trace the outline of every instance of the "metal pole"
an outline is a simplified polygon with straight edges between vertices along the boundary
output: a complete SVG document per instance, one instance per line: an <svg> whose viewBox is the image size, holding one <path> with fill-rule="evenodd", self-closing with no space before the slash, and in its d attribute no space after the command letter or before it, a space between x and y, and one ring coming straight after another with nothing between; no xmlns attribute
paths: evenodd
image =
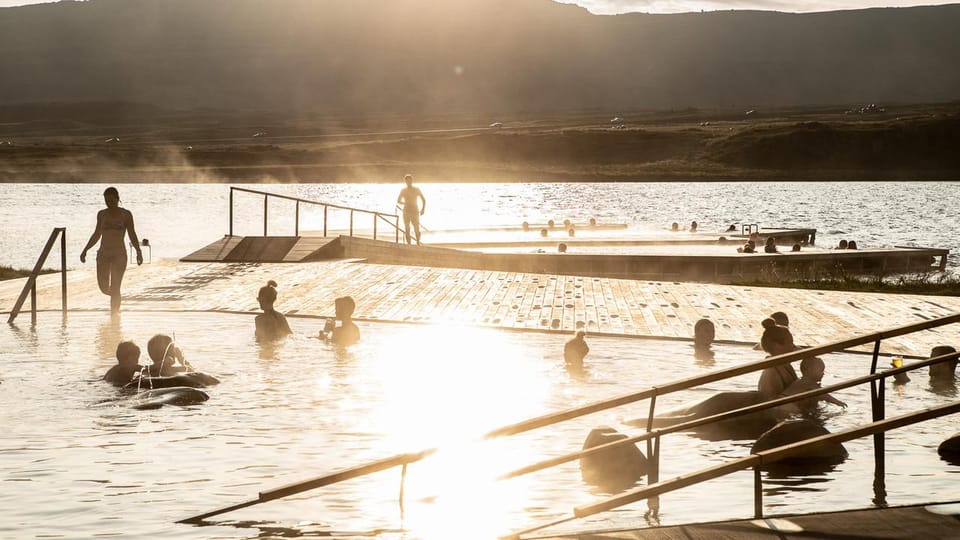
<svg viewBox="0 0 960 540"><path fill-rule="evenodd" d="M263 236L266 237L268 232L268 195L264 194L264 211Z"/></svg>
<svg viewBox="0 0 960 540"><path fill-rule="evenodd" d="M886 506L885 475L885 432L874 433L875 474L874 485L875 498L874 500L876 504ZM871 382L871 390L875 392L873 403L873 421L875 422L883 420L885 416L884 404L885 398L885 386L886 378L882 378Z"/></svg>
<svg viewBox="0 0 960 540"><path fill-rule="evenodd" d="M763 506L762 483L760 465L759 463L754 466L754 509L755 519L763 519Z"/></svg>
<svg viewBox="0 0 960 540"><path fill-rule="evenodd" d="M325 205L324 208L323 234L324 238L325 237L327 236L328 222L327 223L328 215L328 209L329 207Z"/></svg>
<svg viewBox="0 0 960 540"><path fill-rule="evenodd" d="M31 287L31 324L34 328L37 322L37 313L36 290L36 285L35 280Z"/></svg>
<svg viewBox="0 0 960 540"><path fill-rule="evenodd" d="M870 373L872 374L876 373L878 362L880 346L880 341L879 339L875 342L874 347Z"/></svg>
<svg viewBox="0 0 960 540"><path fill-rule="evenodd" d="M353 228L354 210L352 209L350 210L349 227L349 236L353 238Z"/></svg>
<svg viewBox="0 0 960 540"><path fill-rule="evenodd" d="M395 215L394 214L395 220L395 243L399 243L400 242L399 231L399 216Z"/></svg>
<svg viewBox="0 0 960 540"><path fill-rule="evenodd" d="M298 200L296 201L295 210L295 236L299 237L299 221L300 201Z"/></svg>
<svg viewBox="0 0 960 540"><path fill-rule="evenodd" d="M66 228L61 228L61 275L62 297L62 310L65 314L67 310L67 288L66 265Z"/></svg>
<svg viewBox="0 0 960 540"><path fill-rule="evenodd" d="M373 218L373 240L377 240L377 223L379 215L380 214L374 213Z"/></svg>
<svg viewBox="0 0 960 540"><path fill-rule="evenodd" d="M399 504L401 523L405 520L405 506L404 502L405 488L405 479L407 474L408 464L404 463L402 466L401 475L400 487L398 500Z"/></svg>
<svg viewBox="0 0 960 540"><path fill-rule="evenodd" d="M229 193L229 236L233 237L233 219L234 209L233 205L234 199L234 189L232 186Z"/></svg>

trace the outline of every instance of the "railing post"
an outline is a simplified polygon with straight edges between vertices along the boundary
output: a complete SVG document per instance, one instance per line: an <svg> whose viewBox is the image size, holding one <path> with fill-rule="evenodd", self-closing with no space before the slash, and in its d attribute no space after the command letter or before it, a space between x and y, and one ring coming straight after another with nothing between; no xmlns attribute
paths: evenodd
<svg viewBox="0 0 960 540"><path fill-rule="evenodd" d="M762 482L760 463L758 462L754 467L754 515L755 519L763 519L763 505Z"/></svg>
<svg viewBox="0 0 960 540"><path fill-rule="evenodd" d="M654 439L647 439L646 444L647 448L648 462L647 481L648 485L654 484L659 481L659 454L660 438L659 436ZM656 403L657 393L650 397L650 402L646 430L648 434L652 429ZM648 510L646 515L656 517L659 511L659 497L651 497L647 502Z"/></svg>
<svg viewBox="0 0 960 540"><path fill-rule="evenodd" d="M875 494L874 503L880 506L886 506L885 473L885 433L881 431L873 435L875 464L874 492ZM873 422L882 421L885 417L885 388L886 378L883 377L877 380L871 381L872 413Z"/></svg>
<svg viewBox="0 0 960 540"><path fill-rule="evenodd" d="M329 207L325 205L324 204L324 209L323 230L323 236L327 238L328 222L328 211Z"/></svg>
<svg viewBox="0 0 960 540"><path fill-rule="evenodd" d="M268 232L268 199L269 195L265 194L264 197L264 209L263 236L266 237Z"/></svg>
<svg viewBox="0 0 960 540"><path fill-rule="evenodd" d="M399 243L400 242L399 231L400 233L399 226L399 216L395 214L394 216L395 218L394 229L395 227L395 243Z"/></svg>
<svg viewBox="0 0 960 540"><path fill-rule="evenodd" d="M353 238L353 228L354 214L354 210L352 209L350 210L349 221L349 236Z"/></svg>
<svg viewBox="0 0 960 540"><path fill-rule="evenodd" d="M298 200L296 201L295 210L295 236L299 237L299 219L300 205L300 201Z"/></svg>
<svg viewBox="0 0 960 540"><path fill-rule="evenodd" d="M61 228L61 272L61 286L62 306L62 310L65 314L67 310L67 291L66 258L66 228Z"/></svg>
<svg viewBox="0 0 960 540"><path fill-rule="evenodd" d="M233 226L234 218L233 220L234 212L234 189L231 185L229 193L229 236L233 237Z"/></svg>
<svg viewBox="0 0 960 540"><path fill-rule="evenodd" d="M404 502L405 492L405 480L407 473L408 463L403 463L401 473L401 477L399 495L398 500L400 512L401 524L405 521L405 506Z"/></svg>
<svg viewBox="0 0 960 540"><path fill-rule="evenodd" d="M31 304L31 325L35 328L37 321L37 312L36 289L36 285L35 280L31 286L30 294Z"/></svg>
<svg viewBox="0 0 960 540"><path fill-rule="evenodd" d="M377 240L377 223L379 215L378 213L374 213L373 218L373 240Z"/></svg>

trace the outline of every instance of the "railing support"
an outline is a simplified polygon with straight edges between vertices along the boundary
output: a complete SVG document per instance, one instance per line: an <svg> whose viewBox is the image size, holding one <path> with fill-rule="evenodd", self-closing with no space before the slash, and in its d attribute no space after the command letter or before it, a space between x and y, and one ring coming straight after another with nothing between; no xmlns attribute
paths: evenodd
<svg viewBox="0 0 960 540"><path fill-rule="evenodd" d="M300 203L299 199L295 204L295 236L299 237L299 223Z"/></svg>
<svg viewBox="0 0 960 540"><path fill-rule="evenodd" d="M40 255L34 268L26 282L8 317L8 323L13 323L20 312L28 295L30 295L31 303L31 325L36 326L36 280L40 273L59 235L63 235L61 239L61 266L62 308L64 315L66 312L67 296L66 273L66 257L65 240L66 228L61 227L53 229Z"/></svg>
<svg viewBox="0 0 960 540"><path fill-rule="evenodd" d="M763 519L763 503L762 484L761 467L759 463L753 467L754 475L754 515L755 519Z"/></svg>
<svg viewBox="0 0 960 540"><path fill-rule="evenodd" d="M377 240L377 223L379 216L377 212L375 215L374 213L373 224L373 240Z"/></svg>
<svg viewBox="0 0 960 540"><path fill-rule="evenodd" d="M353 237L354 210L351 209L349 215L349 236Z"/></svg>
<svg viewBox="0 0 960 540"><path fill-rule="evenodd" d="M264 237L268 236L268 199L269 195L265 194L264 197L264 208L263 231L263 235Z"/></svg>
<svg viewBox="0 0 960 540"><path fill-rule="evenodd" d="M229 193L229 236L233 237L234 226L234 189L235 188L231 187Z"/></svg>
<svg viewBox="0 0 960 540"><path fill-rule="evenodd" d="M328 211L329 207L325 206L324 207L323 232L323 236L327 238L328 224Z"/></svg>

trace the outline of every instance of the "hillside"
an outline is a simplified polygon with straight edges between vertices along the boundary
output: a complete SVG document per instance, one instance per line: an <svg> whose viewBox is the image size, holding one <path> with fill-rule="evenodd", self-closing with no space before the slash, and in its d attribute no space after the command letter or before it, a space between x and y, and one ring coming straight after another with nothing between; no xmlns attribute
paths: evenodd
<svg viewBox="0 0 960 540"><path fill-rule="evenodd" d="M91 0L0 9L0 104L99 101L135 102L182 110L201 108L271 110L332 115L504 113L522 111L657 109L676 107L761 107L799 104L873 102L923 103L948 101L960 98L960 5L800 14L737 11L670 15L595 16L581 8L545 0L270 0Z"/></svg>

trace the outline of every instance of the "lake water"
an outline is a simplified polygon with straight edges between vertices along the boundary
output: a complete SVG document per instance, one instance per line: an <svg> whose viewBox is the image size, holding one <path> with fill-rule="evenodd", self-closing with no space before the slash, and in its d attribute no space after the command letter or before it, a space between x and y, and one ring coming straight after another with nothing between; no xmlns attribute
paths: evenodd
<svg viewBox="0 0 960 540"><path fill-rule="evenodd" d="M695 360L687 343L592 337L587 378L570 377L559 359L563 336L438 326L362 324L363 343L344 354L317 341L318 321L291 318L296 335L278 348L264 349L253 341L252 316L216 314L125 313L117 320L104 313L41 314L39 327L0 326L0 538L48 537L251 538L332 535L345 538L375 531L378 538L487 538L568 515L572 508L606 496L582 481L576 463L506 482L490 480L504 470L578 449L591 428L604 424L635 434L622 420L646 415L645 401L501 441L478 443L472 438L501 424L760 359L763 353L737 346L718 346L712 363ZM908 244L950 248L954 267L960 250L960 183L634 183L626 184L431 184L422 186L428 202L424 225L435 229L556 220L623 222L638 231L697 220L704 231L720 230L735 222L818 228L819 245L854 238L864 247ZM0 214L0 264L31 268L52 227L67 226L69 267L79 266L78 254L93 228L105 184L8 184L3 187L4 212ZM142 346L155 332L173 333L193 364L223 379L204 404L140 412L98 378L111 366L117 341L131 338ZM154 257L181 257L228 232L227 187L223 185L118 185L124 206L134 211L140 236L151 239ZM960 498L959 468L941 461L934 450L944 436L957 430L949 417L892 432L887 439L887 504L900 504ZM850 457L831 471L793 476L764 475L765 512L781 513L868 507L874 504L872 440L849 441ZM254 498L261 491L395 454L436 446L444 452L409 469L404 520L398 509L398 469L213 518L218 524L200 528L173 524L177 519ZM752 516L752 474L749 470L662 497L661 524ZM664 438L662 480L747 454L752 440L705 441L684 433ZM391 211L400 185L320 185L246 186L347 205ZM922 373L900 391L887 390L888 416L957 400L956 387L932 389ZM868 388L840 392L849 409L826 408L826 428L835 431L870 421ZM571 524L573 528L646 526L644 502ZM262 197L237 195L237 234L262 234ZM867 357L858 355L830 355L825 384L868 372ZM747 376L668 397L657 404L665 408L721 390L750 390L757 377ZM270 204L270 230L275 234L293 234L291 203ZM320 229L320 214L301 211L303 229ZM346 226L346 215L336 215L332 226Z"/></svg>
<svg viewBox="0 0 960 540"><path fill-rule="evenodd" d="M430 230L490 225L519 225L522 221L537 222L572 220L579 223L595 216L599 221L625 223L637 231L661 230L674 221L686 226L696 219L702 231L721 231L732 223L758 223L763 227L810 227L818 229L817 243L825 248L836 244L841 238L855 239L862 248L903 245L950 248L949 267L960 265L960 182L875 183L832 183L607 183L429 184L421 186L428 201L422 224ZM94 228L97 211L103 207L102 192L107 184L7 184L2 187L5 212L0 213L0 264L31 269L53 227L68 228L68 267L79 265L79 253ZM228 187L220 184L120 184L122 204L133 212L140 236L151 240L154 257L181 257L223 236L229 231ZM401 184L310 184L244 186L315 200L392 213ZM255 194L236 194L235 234L263 234L263 198ZM275 200L269 205L269 233L293 235L294 203ZM322 230L322 211L304 205L301 210L301 229ZM347 228L349 216L344 212L330 212L331 227ZM357 215L356 227L371 227L367 220Z"/></svg>
<svg viewBox="0 0 960 540"><path fill-rule="evenodd" d="M65 323L57 313L41 313L38 329L0 326L0 409L4 418L0 451L0 537L254 538L327 534L345 538L377 530L379 538L483 539L569 515L572 508L606 496L581 480L576 462L506 482L491 481L498 473L547 457L577 450L591 428L606 424L634 434L621 420L646 416L646 401L502 440L480 443L472 438L500 425L761 358L763 353L738 346L717 346L712 361L696 360L688 343L592 337L586 378L571 377L559 359L563 336L452 327L363 324L363 343L344 353L315 340L318 320L290 319L297 334L277 348L261 348L254 340L250 315L125 313L117 320L104 313L71 313ZM133 339L141 345L155 332L173 333L192 364L222 379L203 405L132 411L129 400L98 379L114 363L113 352L119 339ZM869 438L846 443L851 457L832 470L809 474L764 474L764 503L767 514L868 507L874 504L872 442ZM887 503L901 504L960 497L960 468L939 460L935 446L956 428L955 419L945 418L891 432L887 441ZM408 468L403 522L398 507L399 469L392 470L213 518L215 525L200 528L173 523L188 516L255 498L258 492L399 453L435 446L443 450L436 457ZM752 472L744 471L662 497L660 524L752 516ZM662 440L662 480L748 454L752 440L706 441L687 434L673 434ZM900 391L888 390L887 409L889 416L956 400L956 386L933 390L922 372ZM826 428L834 431L870 421L868 387L839 392L849 409L826 408ZM570 524L569 528L601 528L646 525L643 502ZM829 355L825 384L868 372L870 358L862 355ZM663 409L722 390L751 390L756 376L746 376L660 399ZM408 533L390 533L402 526Z"/></svg>

